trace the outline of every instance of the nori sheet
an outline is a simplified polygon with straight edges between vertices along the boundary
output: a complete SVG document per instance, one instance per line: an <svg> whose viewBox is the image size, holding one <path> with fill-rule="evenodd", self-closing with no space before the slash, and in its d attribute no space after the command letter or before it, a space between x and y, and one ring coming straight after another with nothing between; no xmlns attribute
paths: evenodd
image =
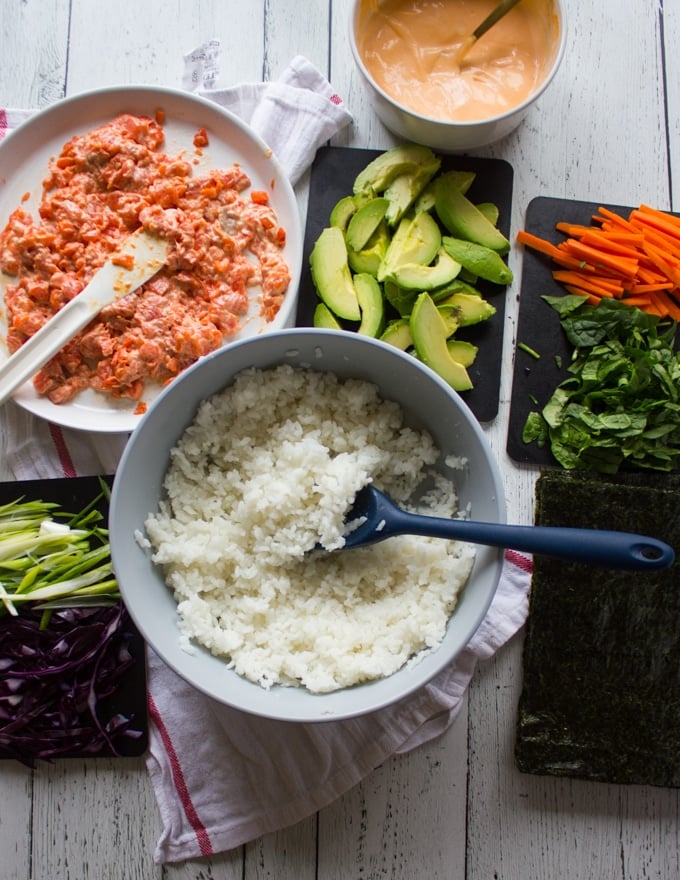
<svg viewBox="0 0 680 880"><path fill-rule="evenodd" d="M577 778L610 783L680 787L680 560L668 569L646 573L611 570L536 555L523 653L523 686L518 709L515 761L520 771L535 774ZM650 535L671 544L680 557L680 474L621 474L611 476L554 470L541 472L536 487L536 523L624 530Z"/></svg>

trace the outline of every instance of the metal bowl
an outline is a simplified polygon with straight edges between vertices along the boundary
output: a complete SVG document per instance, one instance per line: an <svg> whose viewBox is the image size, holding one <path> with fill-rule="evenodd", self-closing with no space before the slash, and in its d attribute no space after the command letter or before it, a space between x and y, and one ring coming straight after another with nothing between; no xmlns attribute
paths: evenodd
<svg viewBox="0 0 680 880"><path fill-rule="evenodd" d="M500 473L478 422L457 393L417 359L379 341L341 331L308 328L282 330L236 342L196 362L158 397L133 433L123 455L114 482L110 510L110 539L114 566L123 598L136 624L153 650L188 683L220 702L253 714L286 721L319 722L363 715L395 702L427 683L464 648L486 614L500 579L503 555L500 550L478 546L474 566L440 645L414 664L407 665L389 677L326 694L314 694L302 688L275 686L268 690L241 677L218 658L199 646L192 655L180 646L176 603L159 570L134 535L137 530L143 531L147 515L157 510L171 450L193 418L201 401L228 386L239 372L250 367L265 369L284 363L333 373L342 378L354 377L378 384L382 397L399 402L412 426L428 429L443 454L463 457L467 464L454 474L460 505L478 519L505 522L505 505Z"/></svg>

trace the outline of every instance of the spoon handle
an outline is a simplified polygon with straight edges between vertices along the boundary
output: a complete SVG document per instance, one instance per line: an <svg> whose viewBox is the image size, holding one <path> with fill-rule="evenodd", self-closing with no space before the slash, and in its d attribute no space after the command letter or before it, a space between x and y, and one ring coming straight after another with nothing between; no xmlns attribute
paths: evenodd
<svg viewBox="0 0 680 880"><path fill-rule="evenodd" d="M520 0L502 0L487 17L472 33L476 41L482 36L499 20L517 4Z"/></svg>
<svg viewBox="0 0 680 880"><path fill-rule="evenodd" d="M664 568L672 564L675 554L670 546L651 537L626 532L565 527L511 525L449 519L409 514L402 510L403 518L389 528L392 534L414 534L462 540L467 542L512 549L614 568L632 570L650 570Z"/></svg>

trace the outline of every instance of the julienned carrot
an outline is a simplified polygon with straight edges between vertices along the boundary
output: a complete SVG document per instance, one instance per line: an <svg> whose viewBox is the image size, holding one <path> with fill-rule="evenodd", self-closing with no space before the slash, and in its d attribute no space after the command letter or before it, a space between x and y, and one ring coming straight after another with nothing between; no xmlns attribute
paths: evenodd
<svg viewBox="0 0 680 880"><path fill-rule="evenodd" d="M634 277L637 271L638 265L637 259L633 258L613 256L599 249L583 243L577 240L569 239L564 244L564 248L569 255L600 268L604 268L628 278Z"/></svg>
<svg viewBox="0 0 680 880"><path fill-rule="evenodd" d="M556 270L552 272L553 278L561 283L579 286L585 290L598 295L615 296L621 296L624 291L624 286L619 282L600 276L586 276L582 273L571 270Z"/></svg>
<svg viewBox="0 0 680 880"><path fill-rule="evenodd" d="M568 222L558 222L555 228L567 237L557 245L522 229L517 235L518 242L549 257L559 268L553 269L552 275L569 292L584 296L591 302L597 302L603 297L614 297L657 316L680 322L680 218L643 204L624 217L603 206L598 207L589 226Z"/></svg>
<svg viewBox="0 0 680 880"><path fill-rule="evenodd" d="M518 242L525 245L550 257L553 261L567 268L582 269L582 261L567 256L555 245L548 241L523 230L519 230L516 237Z"/></svg>
<svg viewBox="0 0 680 880"><path fill-rule="evenodd" d="M635 220L653 227L664 233L664 234L676 239L677 242L680 246L680 224L669 221L668 217L664 216L659 212L639 209L631 212L631 221Z"/></svg>

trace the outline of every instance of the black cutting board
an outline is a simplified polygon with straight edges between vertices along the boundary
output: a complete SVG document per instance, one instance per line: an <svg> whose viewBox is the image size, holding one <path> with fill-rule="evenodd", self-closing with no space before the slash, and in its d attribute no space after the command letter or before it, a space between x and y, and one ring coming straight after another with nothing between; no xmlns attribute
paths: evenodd
<svg viewBox="0 0 680 880"><path fill-rule="evenodd" d="M130 619L125 626L132 634L127 646L135 661L120 678L115 692L100 703L100 718L110 718L118 713L135 718L133 727L142 733L136 738L122 736L117 738L114 750L105 747L95 753L70 752L59 757L131 757L143 755L148 747L148 726L145 647L143 638ZM101 487L98 477L77 477L0 483L0 505L10 503L18 499L56 503L66 512L77 513L99 495ZM105 518L101 523L106 525L108 514L108 503L103 498L97 507ZM0 748L0 758L13 758L7 752ZM113 477L105 477L106 482L111 486ZM11 625L12 621L6 620L4 626ZM0 644L0 660L2 657L2 648Z"/></svg>
<svg viewBox="0 0 680 880"><path fill-rule="evenodd" d="M309 201L304 246L304 256L296 322L298 326L312 326L314 310L319 300L313 285L309 268L309 257L315 242L323 228L327 226L332 208L343 197L352 193L353 182L360 171L383 151L336 147L323 147L318 151L311 170ZM459 332L460 338L469 340L480 348L475 363L469 370L475 388L460 394L480 422L486 422L494 419L498 411L506 290L498 286L481 281L477 286L480 291L497 309L492 318L478 325ZM509 238L513 180L513 169L506 161L462 156L444 156L442 160L442 170L454 169L475 171L477 176L468 193L469 198L475 202L494 202L499 208L499 229Z"/></svg>
<svg viewBox="0 0 680 880"><path fill-rule="evenodd" d="M547 447L542 449L535 443L527 444L522 441L522 432L528 413L542 409L558 385L566 378L572 349L561 328L558 313L542 300L543 296L558 296L566 294L564 287L553 279L551 272L556 267L549 258L530 249L524 248L516 343L528 346L540 355L539 360L517 346L515 351L507 447L508 454L515 462L544 466L557 464ZM554 228L559 221L587 225L600 206L604 206L626 217L632 208L607 204L539 197L531 201L527 209L524 228L529 232L557 244L566 237Z"/></svg>

